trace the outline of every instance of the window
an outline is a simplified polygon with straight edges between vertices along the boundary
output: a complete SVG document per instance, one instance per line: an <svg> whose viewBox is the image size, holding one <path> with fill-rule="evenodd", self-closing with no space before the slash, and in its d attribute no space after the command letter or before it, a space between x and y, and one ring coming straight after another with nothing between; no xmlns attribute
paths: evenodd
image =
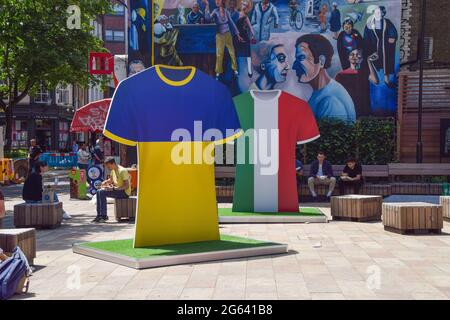
<svg viewBox="0 0 450 320"><path fill-rule="evenodd" d="M119 42L124 42L125 40L125 35L124 31L118 31L110 30L106 30L105 35L106 41Z"/></svg>
<svg viewBox="0 0 450 320"><path fill-rule="evenodd" d="M124 15L125 13L125 9L124 5L117 3L113 5L113 13L111 14L116 15Z"/></svg>
<svg viewBox="0 0 450 320"><path fill-rule="evenodd" d="M42 83L39 90L36 94L34 100L35 103L46 103L50 102L50 96L49 92Z"/></svg>
<svg viewBox="0 0 450 320"><path fill-rule="evenodd" d="M67 86L59 85L56 89L56 104L61 105L69 105L70 103L70 94L69 89Z"/></svg>

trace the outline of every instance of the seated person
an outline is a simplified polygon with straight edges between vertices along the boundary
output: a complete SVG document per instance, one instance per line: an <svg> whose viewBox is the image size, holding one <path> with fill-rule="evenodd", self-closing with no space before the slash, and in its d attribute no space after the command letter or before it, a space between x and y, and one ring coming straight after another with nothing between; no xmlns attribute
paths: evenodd
<svg viewBox="0 0 450 320"><path fill-rule="evenodd" d="M48 171L48 166L47 162L43 161L37 161L34 165L33 172L29 175L25 181L22 192L22 197L25 202L29 204L38 203L42 203L43 191L43 183L42 174ZM63 219L71 219L71 216L64 211L63 212ZM59 202L59 200L56 191L54 194L54 202Z"/></svg>
<svg viewBox="0 0 450 320"><path fill-rule="evenodd" d="M2 192L1 191L0 189L0 229L1 227L1 220L5 215L6 210L5 209L4 196Z"/></svg>
<svg viewBox="0 0 450 320"><path fill-rule="evenodd" d="M97 215L93 222L105 222L108 220L107 211L107 198L124 199L129 197L131 193L131 183L130 176L126 168L116 164L115 159L109 156L104 163L106 168L112 172L110 178L104 181L101 186L101 189L97 191L96 195L97 201Z"/></svg>
<svg viewBox="0 0 450 320"><path fill-rule="evenodd" d="M303 175L303 165L301 161L297 159L296 160L296 165L295 163L296 168L296 172L297 182L299 182L299 180Z"/></svg>
<svg viewBox="0 0 450 320"><path fill-rule="evenodd" d="M328 185L329 187L328 193L326 194L327 200L329 200L334 190L336 183L336 178L334 177L331 163L326 160L326 156L324 152L319 151L317 155L317 159L312 163L310 172L310 176L308 179L308 184L311 194L313 198L313 202L317 200L317 194L315 191L315 185Z"/></svg>
<svg viewBox="0 0 450 320"><path fill-rule="evenodd" d="M346 188L350 187L354 187L354 194L359 194L360 187L361 187L363 182L362 173L362 169L361 165L357 163L356 159L351 158L346 161L346 165L344 168L339 180L339 185L340 195L345 195Z"/></svg>

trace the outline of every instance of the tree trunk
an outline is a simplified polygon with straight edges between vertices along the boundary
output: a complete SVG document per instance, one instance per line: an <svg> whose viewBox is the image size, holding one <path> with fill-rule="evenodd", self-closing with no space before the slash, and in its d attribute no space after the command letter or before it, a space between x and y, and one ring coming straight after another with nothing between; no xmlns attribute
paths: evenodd
<svg viewBox="0 0 450 320"><path fill-rule="evenodd" d="M6 107L5 112L5 118L6 126L5 139L6 141L4 149L7 152L11 151L12 133L13 115L13 106L10 104Z"/></svg>

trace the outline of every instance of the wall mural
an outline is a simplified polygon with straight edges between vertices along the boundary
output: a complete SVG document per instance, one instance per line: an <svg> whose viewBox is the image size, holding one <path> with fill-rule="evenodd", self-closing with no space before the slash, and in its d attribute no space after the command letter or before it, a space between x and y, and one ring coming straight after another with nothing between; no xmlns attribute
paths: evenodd
<svg viewBox="0 0 450 320"><path fill-rule="evenodd" d="M153 39L154 63L173 65L193 65L221 81L229 87L234 96L251 89L282 89L302 99L308 101L317 119L332 117L352 122L359 117L372 115L379 116L392 116L397 110L397 76L400 60L400 31L402 0L365 1L361 0L198 0L158 0L153 3ZM136 28L139 39L141 13L137 9L131 32ZM130 70L140 63L135 60L130 62ZM147 58L141 58L143 65L148 66Z"/></svg>

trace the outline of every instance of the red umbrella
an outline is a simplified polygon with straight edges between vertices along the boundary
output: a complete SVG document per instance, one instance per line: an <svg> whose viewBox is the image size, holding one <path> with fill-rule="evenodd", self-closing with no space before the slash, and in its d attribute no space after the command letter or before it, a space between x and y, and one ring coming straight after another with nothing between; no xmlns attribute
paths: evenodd
<svg viewBox="0 0 450 320"><path fill-rule="evenodd" d="M106 121L107 116L111 101L111 99L104 99L98 101L92 102L84 106L76 111L73 118L70 129L71 132L84 132L88 131L93 132L102 132Z"/></svg>

